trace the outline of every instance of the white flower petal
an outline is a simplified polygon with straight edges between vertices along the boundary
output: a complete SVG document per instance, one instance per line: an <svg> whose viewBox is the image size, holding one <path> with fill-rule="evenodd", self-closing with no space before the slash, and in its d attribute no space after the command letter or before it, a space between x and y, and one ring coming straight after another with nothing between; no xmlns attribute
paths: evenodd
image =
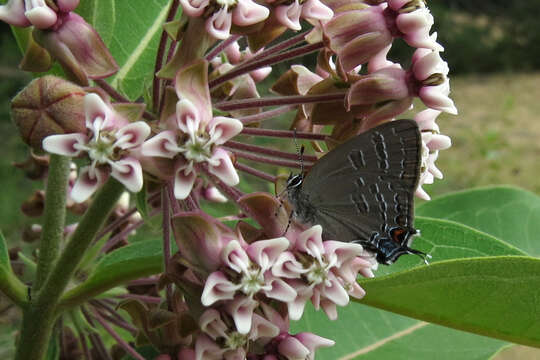
<svg viewBox="0 0 540 360"><path fill-rule="evenodd" d="M264 273L267 269L270 269L280 255L288 248L290 243L288 239L284 237L283 237L273 239L256 241L250 244L246 250L247 253L251 259L259 265Z"/></svg>
<svg viewBox="0 0 540 360"><path fill-rule="evenodd" d="M180 4L181 4L184 12L188 15L192 17L198 17L202 15L204 11L204 10L209 3L209 0L180 0Z"/></svg>
<svg viewBox="0 0 540 360"><path fill-rule="evenodd" d="M319 0L306 0L302 5L301 15L303 19L320 20L330 20L334 15L333 11Z"/></svg>
<svg viewBox="0 0 540 360"><path fill-rule="evenodd" d="M255 24L265 20L268 16L270 12L267 8L254 2L250 0L238 0L236 6L232 12L232 21L235 25L242 26L247 26Z"/></svg>
<svg viewBox="0 0 540 360"><path fill-rule="evenodd" d="M126 149L135 147L141 145L148 136L149 136L151 131L150 126L143 121L136 121L138 122L131 123L123 127L116 132L116 138L119 139L123 138L123 141L117 143L116 145L122 149Z"/></svg>
<svg viewBox="0 0 540 360"><path fill-rule="evenodd" d="M90 93L84 96L84 108L86 120L86 126L90 129L94 130L94 122L99 118L101 122L98 127L100 130L109 126L112 121L112 118L114 114L113 110L103 101L101 97L94 93Z"/></svg>
<svg viewBox="0 0 540 360"><path fill-rule="evenodd" d="M209 162L208 171L212 174L216 176L227 185L232 186L239 184L239 178L237 173L227 152L221 148L217 148ZM212 165L212 163L216 163L218 165Z"/></svg>
<svg viewBox="0 0 540 360"><path fill-rule="evenodd" d="M195 181L197 176L196 172L192 170L187 168L186 165L178 168L175 175L174 192L175 198L182 200L187 198L191 192Z"/></svg>
<svg viewBox="0 0 540 360"><path fill-rule="evenodd" d="M232 14L228 12L227 8L223 7L212 15L206 22L206 29L209 34L217 39L223 40L227 39L230 35L230 31L232 20Z"/></svg>
<svg viewBox="0 0 540 360"><path fill-rule="evenodd" d="M248 297L236 297L231 303L227 304L227 309L233 318L238 332L242 334L247 334L250 330L252 325L253 311L259 305L256 301Z"/></svg>
<svg viewBox="0 0 540 360"><path fill-rule="evenodd" d="M39 29L46 29L52 27L57 21L57 16L55 12L50 8L46 5L44 1L41 1L41 4L30 9L25 12L25 15L32 25Z"/></svg>
<svg viewBox="0 0 540 360"><path fill-rule="evenodd" d="M81 169L78 177L71 191L70 195L73 200L78 203L81 203L85 201L105 182L107 178L107 174L103 172L98 169L92 172L92 168L88 166Z"/></svg>
<svg viewBox="0 0 540 360"><path fill-rule="evenodd" d="M174 131L162 131L155 136L151 138L143 143L141 152L143 156L160 157L171 158L175 157L178 153L173 149L177 148L177 143L176 136Z"/></svg>
<svg viewBox="0 0 540 360"><path fill-rule="evenodd" d="M82 150L76 148L76 144L83 145L88 141L87 136L83 134L77 133L73 133L69 134L51 135L43 139L43 149L50 153L66 156L73 157L79 156Z"/></svg>
<svg viewBox="0 0 540 360"><path fill-rule="evenodd" d="M264 292L267 297L275 299L280 301L286 303L290 302L296 299L297 294L294 288L292 287L283 280L278 278L273 278L271 275L266 277L266 282L271 286L271 290L264 290Z"/></svg>
<svg viewBox="0 0 540 360"><path fill-rule="evenodd" d="M205 283L203 291L201 297L201 303L205 306L209 306L220 300L229 300L233 299L235 291L240 287L234 284L227 279L225 275L222 272L218 271L210 274Z"/></svg>
<svg viewBox="0 0 540 360"><path fill-rule="evenodd" d="M111 165L111 176L118 180L120 182L130 191L135 193L139 192L142 188L143 182L143 175L141 166L138 160L132 157L128 157L115 162L114 161L114 165Z"/></svg>
<svg viewBox="0 0 540 360"><path fill-rule="evenodd" d="M297 31L301 30L301 26L299 21L302 11L302 7L297 0L295 0L289 5L281 5L276 7L274 11L275 11L275 15L277 20L283 25L292 30Z"/></svg>
<svg viewBox="0 0 540 360"><path fill-rule="evenodd" d="M201 116L200 112L197 108L193 102L188 99L183 99L178 101L176 107L176 122L179 129L183 132L187 134L192 138L195 137L198 130L201 125Z"/></svg>
<svg viewBox="0 0 540 360"><path fill-rule="evenodd" d="M222 249L221 258L224 264L238 273L246 272L250 265L250 261L248 255L237 240L232 240Z"/></svg>
<svg viewBox="0 0 540 360"><path fill-rule="evenodd" d="M238 120L233 118L223 117L219 116L212 119L212 120L208 126L209 128L209 132L212 138L212 142L217 145L220 145L224 143L241 132L243 128L243 124Z"/></svg>

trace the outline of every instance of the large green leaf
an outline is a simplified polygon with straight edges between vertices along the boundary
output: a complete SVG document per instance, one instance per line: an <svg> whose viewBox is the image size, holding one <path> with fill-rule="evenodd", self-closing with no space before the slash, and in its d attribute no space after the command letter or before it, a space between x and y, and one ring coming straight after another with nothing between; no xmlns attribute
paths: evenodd
<svg viewBox="0 0 540 360"><path fill-rule="evenodd" d="M540 299L537 292L540 287L540 259L516 256L500 256L446 261L379 278L363 279L360 283L368 294L360 301L366 304L426 321L531 346L540 347Z"/></svg>
<svg viewBox="0 0 540 360"><path fill-rule="evenodd" d="M339 317L337 321L331 321L321 312L315 312L312 307L308 307L302 320L293 324L292 333L311 331L321 336L335 340L336 346L318 349L316 357L319 360L372 359L376 360L387 359L449 359L472 360L487 359L508 343L502 341L467 333L401 316L356 303L351 303L345 308L339 309Z"/></svg>
<svg viewBox="0 0 540 360"><path fill-rule="evenodd" d="M142 277L160 273L163 265L162 254L162 244L160 240L156 239L136 242L132 244L118 249L108 254L99 262L94 271L86 281L66 293L61 300L60 307L72 306L116 286L121 285L128 281Z"/></svg>
<svg viewBox="0 0 540 360"><path fill-rule="evenodd" d="M417 216L415 222L415 227L420 230L421 235L415 238L412 247L425 252L431 255L430 263L453 259L489 256L512 255L528 255L517 248L494 237L459 223L447 220L430 218ZM424 266L423 260L418 257L410 255L404 255L396 263L391 266L380 265L376 276L399 272L417 266Z"/></svg>
<svg viewBox="0 0 540 360"><path fill-rule="evenodd" d="M442 196L418 206L416 210L417 215L447 219L468 225L512 244L532 256L540 256L540 197L530 192L518 188L507 186L495 186L464 191Z"/></svg>
<svg viewBox="0 0 540 360"><path fill-rule="evenodd" d="M167 16L169 0L127 1L110 0L97 0L93 1L82 1L78 11L86 20L96 28L111 52L120 67L118 72L109 79L111 84L133 101L142 95L145 88L150 85L153 77L153 72L159 38L162 32L162 26Z"/></svg>

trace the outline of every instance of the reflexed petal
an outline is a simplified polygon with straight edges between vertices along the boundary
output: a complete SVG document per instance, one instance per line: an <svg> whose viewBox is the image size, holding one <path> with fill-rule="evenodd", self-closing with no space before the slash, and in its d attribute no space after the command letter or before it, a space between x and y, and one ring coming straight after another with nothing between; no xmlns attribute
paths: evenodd
<svg viewBox="0 0 540 360"><path fill-rule="evenodd" d="M302 18L306 19L321 20L330 20L334 15L333 11L319 0L306 0L302 5Z"/></svg>
<svg viewBox="0 0 540 360"><path fill-rule="evenodd" d="M265 277L266 283L271 286L271 290L264 290L264 292L267 297L275 299L285 303L291 302L296 298L297 294L294 288L292 287L283 280L282 279L274 278L270 275Z"/></svg>
<svg viewBox="0 0 540 360"><path fill-rule="evenodd" d="M217 344L208 337L203 335L204 336L198 336L195 345L195 360L221 360L223 359L222 355L224 350L220 348Z"/></svg>
<svg viewBox="0 0 540 360"><path fill-rule="evenodd" d="M420 89L419 93L419 97L427 107L449 113L455 115L459 114L453 102L448 96L445 90L444 84L437 86L425 86Z"/></svg>
<svg viewBox="0 0 540 360"><path fill-rule="evenodd" d="M289 283L296 290L297 294L296 298L294 300L287 303L288 311L289 316L291 320L299 320L302 316L306 303L313 294L312 288L304 285L304 281L294 280Z"/></svg>
<svg viewBox="0 0 540 360"><path fill-rule="evenodd" d="M320 306L330 320L337 320L338 316L336 304L331 301L327 300L322 300L320 304Z"/></svg>
<svg viewBox="0 0 540 360"><path fill-rule="evenodd" d="M273 239L256 241L249 245L246 251L250 258L258 264L261 268L263 272L272 267L272 266L280 255L289 247L289 243L288 239L283 237Z"/></svg>
<svg viewBox="0 0 540 360"><path fill-rule="evenodd" d="M250 266L250 261L248 255L237 240L232 240L223 248L221 257L223 262L230 268L239 273L245 272Z"/></svg>
<svg viewBox="0 0 540 360"><path fill-rule="evenodd" d="M91 167L88 166L81 169L79 173L79 176L74 185L71 191L70 195L73 200L78 203L81 203L85 201L105 182L107 178L107 174L98 169L91 173Z"/></svg>
<svg viewBox="0 0 540 360"><path fill-rule="evenodd" d="M430 37L427 30L419 31L403 36L403 40L404 40L411 46L418 48L423 48L430 49L434 51L438 51L440 52L444 51L444 47L436 41L437 34L433 33Z"/></svg>
<svg viewBox="0 0 540 360"><path fill-rule="evenodd" d="M340 306L346 306L349 302L349 297L347 292L336 278L330 273L328 275L330 285L321 286L322 295L334 303Z"/></svg>
<svg viewBox="0 0 540 360"><path fill-rule="evenodd" d="M184 166L185 167L180 167L177 171L175 175L174 188L174 192L175 198L182 200L188 197L192 190L195 181L197 176L196 171L188 169Z"/></svg>
<svg viewBox="0 0 540 360"><path fill-rule="evenodd" d="M94 93L89 93L84 98L84 109L85 111L87 128L92 129L96 118L100 118L103 122L99 128L100 130L107 127L112 120L113 114L113 110L104 102L100 96Z"/></svg>
<svg viewBox="0 0 540 360"><path fill-rule="evenodd" d="M234 294L239 287L239 285L236 285L229 281L223 273L219 271L210 274L206 280L202 295L201 296L201 303L205 306L209 306L218 301L223 300L230 300L234 298Z"/></svg>
<svg viewBox="0 0 540 360"><path fill-rule="evenodd" d="M287 251L282 253L275 262L272 268L272 274L277 277L284 278L298 278L308 270L303 269L302 264L296 260L295 256L291 252Z"/></svg>
<svg viewBox="0 0 540 360"><path fill-rule="evenodd" d="M217 310L213 309L207 309L201 316L199 320L199 325L202 331L204 332L215 340L216 338L225 336L227 329L227 325L223 321L220 314Z"/></svg>
<svg viewBox="0 0 540 360"><path fill-rule="evenodd" d="M323 244L325 251L326 257L330 259L333 255L337 257L337 263L334 265L339 268L346 263L363 254L363 247L359 244L351 243L347 243L339 241L325 241Z"/></svg>
<svg viewBox="0 0 540 360"><path fill-rule="evenodd" d="M434 22L433 16L432 16L427 8L423 8L412 12L399 14L396 19L396 24L400 32L407 34L417 31L427 30L428 33Z"/></svg>
<svg viewBox="0 0 540 360"><path fill-rule="evenodd" d="M255 340L262 337L266 337L271 338L275 337L280 334L280 329L274 323L259 315L255 313L252 319L252 327L250 333L250 337L249 335L250 340Z"/></svg>
<svg viewBox="0 0 540 360"><path fill-rule="evenodd" d="M289 321L286 315L282 316L276 309L269 305L261 301L260 306L263 311L265 318L273 324L279 328L279 333L289 332Z"/></svg>
<svg viewBox="0 0 540 360"><path fill-rule="evenodd" d="M279 353L286 357L288 359L308 359L308 356L310 353L309 349L306 347L298 340L294 337L289 335L279 343L278 348Z"/></svg>
<svg viewBox="0 0 540 360"><path fill-rule="evenodd" d="M3 5L0 5L0 20L14 26L25 27L30 26L31 24L25 15L25 5L23 0L9 0L7 4Z"/></svg>
<svg viewBox="0 0 540 360"><path fill-rule="evenodd" d="M447 75L449 71L448 65L440 56L438 51L432 51L424 56L418 58L413 64L412 68L416 79L422 81L426 79L430 76L436 73Z"/></svg>
<svg viewBox="0 0 540 360"><path fill-rule="evenodd" d="M227 304L227 309L233 318L238 332L242 334L246 334L250 331L252 324L253 310L258 306L258 302L248 297L236 297L231 303Z"/></svg>
<svg viewBox="0 0 540 360"><path fill-rule="evenodd" d="M301 30L301 26L299 21L302 10L302 6L299 4L298 0L294 0L290 5L281 5L274 9L275 15L278 21L283 25L292 30L296 31Z"/></svg>
<svg viewBox="0 0 540 360"><path fill-rule="evenodd" d="M188 99L183 99L178 102L176 108L176 120L178 128L183 132L190 135L190 137L194 137L199 128L201 124L201 118L200 113L193 102Z"/></svg>
<svg viewBox="0 0 540 360"><path fill-rule="evenodd" d="M307 253L313 257L320 260L325 251L322 240L322 228L320 225L316 225L301 233L298 238L296 244L296 248L301 251Z"/></svg>
<svg viewBox="0 0 540 360"><path fill-rule="evenodd" d="M227 185L232 186L239 184L239 177L227 152L221 148L217 148L209 162L209 166L208 169L210 173L216 176ZM218 164L216 165L212 165L212 162Z"/></svg>
<svg viewBox="0 0 540 360"><path fill-rule="evenodd" d="M250 0L238 0L236 6L232 12L232 21L235 25L242 26L246 26L258 23L266 19L270 13L267 8L254 2Z"/></svg>
<svg viewBox="0 0 540 360"><path fill-rule="evenodd" d="M232 19L232 14L227 12L227 8L222 8L214 13L206 22L206 29L209 34L217 39L223 40L228 38L230 35L230 31Z"/></svg>
<svg viewBox="0 0 540 360"><path fill-rule="evenodd" d="M33 7L25 12L25 15L32 25L39 29L45 29L49 28L54 25L57 21L57 16L55 12L50 8L46 5L44 1L41 1L42 4L40 4L37 6Z"/></svg>
<svg viewBox="0 0 540 360"><path fill-rule="evenodd" d="M145 156L161 157L172 158L177 155L177 151L172 150L177 147L177 143L176 134L172 131L162 131L155 136L144 142L142 146L142 154Z"/></svg>
<svg viewBox="0 0 540 360"><path fill-rule="evenodd" d="M76 148L76 144L84 145L88 140L86 135L77 133L68 134L53 135L46 137L43 141L43 149L51 153L65 156L74 157L80 155L82 150Z"/></svg>
<svg viewBox="0 0 540 360"><path fill-rule="evenodd" d="M309 349L311 353L314 353L317 348L322 347L327 347L335 345L335 341L321 337L315 334L307 332L302 332L293 336L297 339L305 346Z"/></svg>
<svg viewBox="0 0 540 360"><path fill-rule="evenodd" d="M212 119L208 126L210 130L209 131L212 137L214 144L219 145L224 143L241 132L243 128L242 122L238 120L233 118L223 117L219 116Z"/></svg>
<svg viewBox="0 0 540 360"><path fill-rule="evenodd" d="M180 4L181 4L184 12L188 15L192 17L198 17L202 15L206 6L209 4L209 0L180 0Z"/></svg>
<svg viewBox="0 0 540 360"><path fill-rule="evenodd" d="M127 138L119 143L115 144L122 149L126 149L135 147L141 145L144 141L150 134L151 130L149 126L143 121L136 121L138 122L131 123L123 127L116 132L116 138L119 139L125 136Z"/></svg>
<svg viewBox="0 0 540 360"><path fill-rule="evenodd" d="M135 193L139 192L142 188L143 182L143 175L141 166L138 160L134 158L128 157L115 162L113 166L111 163L111 176L118 180L120 182L130 191Z"/></svg>
<svg viewBox="0 0 540 360"><path fill-rule="evenodd" d="M441 111L436 110L432 109L426 109L422 111L415 115L414 119L417 123L418 125L420 130L429 130L434 129L434 126L436 126L435 120L441 112Z"/></svg>

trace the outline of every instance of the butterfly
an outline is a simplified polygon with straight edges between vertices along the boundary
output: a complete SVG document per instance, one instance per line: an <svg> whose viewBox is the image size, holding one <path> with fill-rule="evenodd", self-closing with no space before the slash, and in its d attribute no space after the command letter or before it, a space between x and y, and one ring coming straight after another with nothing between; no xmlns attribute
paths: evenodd
<svg viewBox="0 0 540 360"><path fill-rule="evenodd" d="M388 265L394 263L402 254L416 254L426 260L427 255L421 251L410 248L414 235L419 233L413 226L413 197L419 181L421 162L421 134L415 121L402 119L385 123L356 136L341 144L318 160L308 173L291 174L287 180L286 189L288 199L293 208L292 216L304 224L322 225L324 238L348 242L358 243L374 254L379 263Z"/></svg>

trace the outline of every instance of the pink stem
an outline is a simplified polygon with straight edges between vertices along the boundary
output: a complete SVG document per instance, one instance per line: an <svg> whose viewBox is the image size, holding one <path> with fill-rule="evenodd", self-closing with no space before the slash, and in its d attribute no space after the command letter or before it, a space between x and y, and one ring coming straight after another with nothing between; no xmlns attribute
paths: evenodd
<svg viewBox="0 0 540 360"><path fill-rule="evenodd" d="M296 132L288 130L275 130L269 129L251 128L247 127L242 129L241 133L245 135L263 136L268 137L291 138L292 140L295 136L298 139L323 140L327 140L328 135L323 134L319 134L308 132Z"/></svg>
<svg viewBox="0 0 540 360"><path fill-rule="evenodd" d="M141 355L125 341L121 337L103 318L98 311L92 311L96 319L100 324L116 341L123 349L133 357L138 360L145 360L145 358Z"/></svg>
<svg viewBox="0 0 540 360"><path fill-rule="evenodd" d="M167 184L167 189L170 201L171 205L172 203L173 216L178 214L182 212L182 211L178 202L174 195L174 182L172 181Z"/></svg>
<svg viewBox="0 0 540 360"><path fill-rule="evenodd" d="M223 145L229 148L268 155L274 157L282 158L286 159L299 160L300 158L299 154L285 152L269 148L238 142L232 141L228 141ZM303 160L307 162L315 162L318 160L316 156L307 155L303 155Z"/></svg>
<svg viewBox="0 0 540 360"><path fill-rule="evenodd" d="M156 111L159 103L160 93L160 88L161 80L154 74L157 74L161 68L163 64L163 59L165 51L168 35L164 29L161 34L161 35L155 62L153 84L153 91L152 95L153 107ZM167 15L166 22L172 21L175 16L179 6L179 0L174 0L171 4Z"/></svg>
<svg viewBox="0 0 540 360"><path fill-rule="evenodd" d="M157 304L161 303L162 299L158 297L149 296L147 295L127 294L122 294L124 295L120 295L116 296L119 298L128 299L135 299L140 300L144 302L155 304Z"/></svg>
<svg viewBox="0 0 540 360"><path fill-rule="evenodd" d="M206 61L210 61L213 59L220 53L230 45L236 41L241 38L241 35L231 35L229 38L223 41L212 49L210 52L209 51L205 57Z"/></svg>
<svg viewBox="0 0 540 360"><path fill-rule="evenodd" d="M235 168L241 171L252 175L260 178L275 184L277 177L274 176L261 171L250 167L244 164L237 162L236 161Z"/></svg>
<svg viewBox="0 0 540 360"><path fill-rule="evenodd" d="M269 66L291 59L308 54L315 51L325 48L323 42L313 44L309 44L292 49L285 52L268 56L258 60L252 61L245 65L241 65L237 66L230 71L214 79L209 82L209 88L212 89L235 77L248 73L251 71L264 67Z"/></svg>
<svg viewBox="0 0 540 360"><path fill-rule="evenodd" d="M299 160L293 161L289 160L285 160L275 159L263 156L231 150L234 153L236 157L247 159L253 161L279 166L283 166L291 168L302 168L302 164ZM309 168L314 165L310 163L308 164L304 164L304 167Z"/></svg>
<svg viewBox="0 0 540 360"><path fill-rule="evenodd" d="M162 195L161 199L162 203L162 209L163 239L163 257L165 273L169 273L169 261L171 253L170 236L170 217L169 196L169 192L167 188L170 184L166 184L162 189ZM166 288L166 298L169 309L170 310L172 306L172 288L169 283Z"/></svg>
<svg viewBox="0 0 540 360"><path fill-rule="evenodd" d="M143 278L130 281L127 285L130 286L135 286L150 285L156 285L159 279L156 277L149 277L147 278Z"/></svg>
<svg viewBox="0 0 540 360"><path fill-rule="evenodd" d="M296 105L286 105L270 110L256 114L237 118L245 125L256 123L265 120L275 117L288 112L294 109Z"/></svg>
<svg viewBox="0 0 540 360"><path fill-rule="evenodd" d="M311 103L336 102L344 101L346 93L344 92L335 93L316 95L303 95L281 96L261 98L244 99L219 102L214 105L217 109L224 111L228 111L262 107L280 105L297 105Z"/></svg>

